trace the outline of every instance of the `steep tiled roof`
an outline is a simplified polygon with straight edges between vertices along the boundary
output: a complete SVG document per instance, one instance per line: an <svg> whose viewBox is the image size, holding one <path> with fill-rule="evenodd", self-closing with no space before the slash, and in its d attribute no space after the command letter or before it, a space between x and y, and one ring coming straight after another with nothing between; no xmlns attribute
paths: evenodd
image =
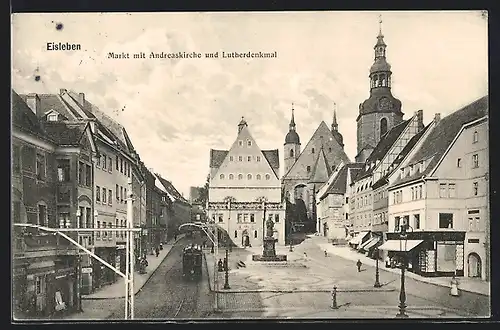
<svg viewBox="0 0 500 330"><path fill-rule="evenodd" d="M394 172L401 162L408 154L424 134L430 126L430 124L425 127L418 133L411 138L396 158L393 162L389 167L389 171L377 181L372 185L372 189L376 189L388 183L388 177Z"/></svg>
<svg viewBox="0 0 500 330"><path fill-rule="evenodd" d="M463 125L470 122L478 119L488 114L489 107L488 96L485 96L441 119L432 130L426 138L421 147L415 154L409 162L409 166L431 158L430 162L425 168L423 172L418 171L414 174L403 179L399 178L394 184L399 184L412 181L420 178L426 175L432 171L446 151L449 146L453 141L461 129Z"/></svg>
<svg viewBox="0 0 500 330"><path fill-rule="evenodd" d="M329 165L326 157L323 148L321 148L316 159L314 166L313 166L311 175L309 181L309 183L322 183L327 182L331 174L331 169Z"/></svg>
<svg viewBox="0 0 500 330"><path fill-rule="evenodd" d="M349 169L351 169L351 172L361 170L363 163L351 163L343 166L340 170L335 178L325 192L321 197L322 200L326 195L331 194L345 194L346 192L347 174Z"/></svg>
<svg viewBox="0 0 500 330"><path fill-rule="evenodd" d="M279 169L279 153L278 149L273 149L275 150L262 150L262 152L264 156L272 168L277 169Z"/></svg>
<svg viewBox="0 0 500 330"><path fill-rule="evenodd" d="M78 145L85 130L87 123L76 123L54 122L45 122L45 128L49 136L59 145L69 146L70 145Z"/></svg>
<svg viewBox="0 0 500 330"><path fill-rule="evenodd" d="M221 150L211 149L210 152L210 168L219 168L222 164L228 152L227 150Z"/></svg>
<svg viewBox="0 0 500 330"><path fill-rule="evenodd" d="M12 124L17 127L21 129L43 138L50 139L40 122L38 118L25 102L22 97L13 90L11 91L12 117Z"/></svg>
<svg viewBox="0 0 500 330"><path fill-rule="evenodd" d="M157 177L169 195L173 196L175 199L184 202L188 202L178 191L173 185L171 182L165 179L158 174L156 174Z"/></svg>
<svg viewBox="0 0 500 330"><path fill-rule="evenodd" d="M366 161L366 164L376 163L376 161L382 160L398 138L409 124L412 119L408 119L391 128L392 129L384 134L379 142ZM370 166L366 170L366 165L358 174L355 180L359 180L372 174L374 167Z"/></svg>

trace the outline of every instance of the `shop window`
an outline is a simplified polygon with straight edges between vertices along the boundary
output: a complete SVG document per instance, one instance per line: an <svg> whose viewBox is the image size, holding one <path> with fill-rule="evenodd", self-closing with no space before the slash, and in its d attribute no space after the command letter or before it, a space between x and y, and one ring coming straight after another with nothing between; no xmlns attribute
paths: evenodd
<svg viewBox="0 0 500 330"><path fill-rule="evenodd" d="M453 213L439 213L439 228L449 228L449 229L453 228Z"/></svg>

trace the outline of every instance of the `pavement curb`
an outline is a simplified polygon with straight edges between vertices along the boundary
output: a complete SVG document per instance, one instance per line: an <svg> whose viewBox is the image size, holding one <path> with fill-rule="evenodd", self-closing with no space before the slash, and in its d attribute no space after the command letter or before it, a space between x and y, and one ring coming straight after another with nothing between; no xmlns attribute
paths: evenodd
<svg viewBox="0 0 500 330"><path fill-rule="evenodd" d="M268 289L238 290L234 290L228 289L230 290L223 290L213 291L215 292L224 294L225 293L330 293L333 291L330 289L323 289L313 290L315 289L307 290L278 290ZM360 289L337 289L337 293L342 292L353 292L351 293L358 292L391 292L398 291L395 289L378 289L368 288L364 289L362 288Z"/></svg>
<svg viewBox="0 0 500 330"><path fill-rule="evenodd" d="M436 283L428 281L427 281L423 278L415 276L408 276L408 274L406 274L406 276L420 282L433 285L439 287L448 288L449 290L450 286L449 285ZM459 287L459 290L462 291L467 292L471 294L480 295L486 297L491 297L491 294L487 294L475 291L468 289L464 289ZM388 272L395 274L400 274L400 271L393 269L394 268L379 267L379 269ZM354 261L354 260L339 254L333 252L331 253L335 255L338 257L345 259L345 260ZM375 267L374 265L370 265L371 267ZM323 243L321 244L325 244L327 243ZM491 285L490 288L491 290Z"/></svg>
<svg viewBox="0 0 500 330"><path fill-rule="evenodd" d="M138 288L136 292L134 292L134 296L137 295L148 282L150 279L158 269L163 262L168 256L171 252L173 248L178 241L184 237L180 237L177 241L173 242L172 247L168 252L163 258L155 269L148 273L148 275L146 279L142 285ZM82 296L81 300L105 300L124 299L126 295L119 295L121 296L103 297L86 297Z"/></svg>

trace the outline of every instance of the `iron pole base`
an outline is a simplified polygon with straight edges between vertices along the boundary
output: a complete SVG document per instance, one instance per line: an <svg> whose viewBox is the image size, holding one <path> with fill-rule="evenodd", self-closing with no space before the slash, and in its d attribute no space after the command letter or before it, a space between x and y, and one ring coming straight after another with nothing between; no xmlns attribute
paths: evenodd
<svg viewBox="0 0 500 330"><path fill-rule="evenodd" d="M227 283L225 283L223 288L227 290L228 289L230 289L229 283L225 282Z"/></svg>
<svg viewBox="0 0 500 330"><path fill-rule="evenodd" d="M376 288L378 288L382 287L381 282L380 284L377 280L374 284L375 289Z"/></svg>
<svg viewBox="0 0 500 330"><path fill-rule="evenodd" d="M407 306L403 304L399 306L399 312L396 316L396 318L406 318L410 317L406 314L406 308Z"/></svg>

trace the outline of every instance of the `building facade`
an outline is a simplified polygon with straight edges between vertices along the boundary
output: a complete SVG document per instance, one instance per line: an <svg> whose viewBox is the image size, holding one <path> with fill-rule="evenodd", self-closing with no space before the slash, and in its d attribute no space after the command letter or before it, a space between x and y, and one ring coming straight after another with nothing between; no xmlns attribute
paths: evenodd
<svg viewBox="0 0 500 330"><path fill-rule="evenodd" d="M488 167L488 97L483 97L473 103L442 118L437 114L432 127L419 148L413 154L401 167L394 182L389 188L389 226L388 239L397 242L401 225L408 228L408 239L413 242L407 247L410 258L410 270L425 276L462 276L486 278L485 261L488 257L486 227L488 220L488 183L487 179Z"/></svg>
<svg viewBox="0 0 500 330"><path fill-rule="evenodd" d="M98 155L89 125L84 123L59 122L51 111L42 115L41 101L38 95L32 94L25 96L26 101L13 91L12 96L12 116L13 120L12 149L12 223L29 224L52 228L79 228L92 227L92 159ZM61 310L77 311L80 307L81 289L91 285L92 279L88 277L82 278L82 265L85 267L88 260L82 260L75 246L64 237L56 236L42 230L24 229L15 226L13 230L13 305L14 315L47 316ZM69 232L67 236L85 246L93 246L92 237L88 234Z"/></svg>
<svg viewBox="0 0 500 330"><path fill-rule="evenodd" d="M210 150L210 172L208 217L227 233L233 244L240 246L262 246L265 233L265 221L270 220L274 222L274 236L279 244L283 245L285 240L285 207L281 198L281 184L279 178L279 155L278 150L261 150L252 136L246 122L243 118L238 126L237 138L229 150Z"/></svg>

